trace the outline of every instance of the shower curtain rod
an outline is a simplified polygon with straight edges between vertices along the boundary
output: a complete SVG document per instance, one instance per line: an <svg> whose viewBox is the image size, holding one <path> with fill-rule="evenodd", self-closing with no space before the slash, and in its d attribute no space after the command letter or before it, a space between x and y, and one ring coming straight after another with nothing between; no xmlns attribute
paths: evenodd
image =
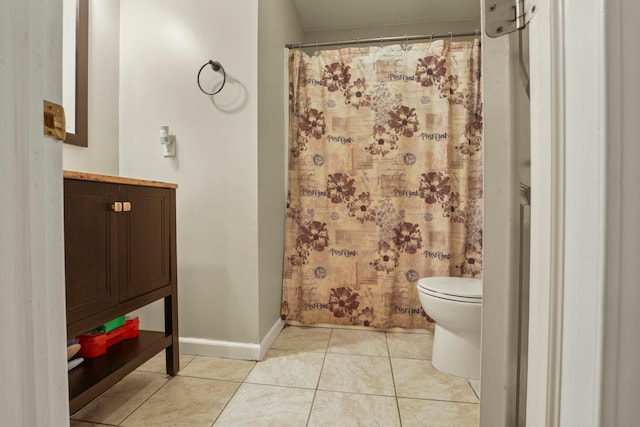
<svg viewBox="0 0 640 427"><path fill-rule="evenodd" d="M294 43L286 44L285 47L290 49L295 48L321 47L354 45L375 43L394 42L441 39L452 38L457 38L480 37L479 29L474 32L462 33L453 33L451 32L444 34L412 35L413 36L400 36L384 37L357 39L338 41L332 41L305 43Z"/></svg>

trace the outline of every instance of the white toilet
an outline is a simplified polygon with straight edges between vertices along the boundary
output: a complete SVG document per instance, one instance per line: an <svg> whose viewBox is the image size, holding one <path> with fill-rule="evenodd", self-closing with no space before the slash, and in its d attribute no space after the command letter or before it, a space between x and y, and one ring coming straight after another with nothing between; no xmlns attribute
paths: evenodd
<svg viewBox="0 0 640 427"><path fill-rule="evenodd" d="M482 293L482 280L478 279L450 277L429 277L419 279L417 287L421 304L425 312L436 322L432 358L432 363L435 368L443 372L468 379L480 379L480 348Z"/></svg>

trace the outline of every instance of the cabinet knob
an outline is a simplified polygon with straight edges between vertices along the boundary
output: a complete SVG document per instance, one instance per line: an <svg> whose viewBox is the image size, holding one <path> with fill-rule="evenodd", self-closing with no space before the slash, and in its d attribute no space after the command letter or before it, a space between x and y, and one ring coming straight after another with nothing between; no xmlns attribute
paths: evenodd
<svg viewBox="0 0 640 427"><path fill-rule="evenodd" d="M111 209L116 212L122 212L123 208L122 202L115 202L111 204Z"/></svg>
<svg viewBox="0 0 640 427"><path fill-rule="evenodd" d="M124 212L128 212L131 211L131 206L132 208L131 202L127 201L126 202L122 202L122 207Z"/></svg>

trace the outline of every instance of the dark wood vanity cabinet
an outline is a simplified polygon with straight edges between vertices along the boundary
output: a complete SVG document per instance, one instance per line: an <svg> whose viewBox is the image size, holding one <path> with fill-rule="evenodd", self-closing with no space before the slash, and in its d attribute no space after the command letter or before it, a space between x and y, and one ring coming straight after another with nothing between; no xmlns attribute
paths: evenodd
<svg viewBox="0 0 640 427"><path fill-rule="evenodd" d="M169 222L171 218L170 209L171 189L135 186L119 186L119 199L130 203L130 211L118 215L118 234L119 238L118 247L119 284L118 291L119 301L123 302L159 288L170 285L170 247L171 243Z"/></svg>
<svg viewBox="0 0 640 427"><path fill-rule="evenodd" d="M65 179L64 184L65 264L66 304L67 324L72 325L118 305L118 218L108 208L117 195L113 184ZM89 330L97 325L90 322Z"/></svg>
<svg viewBox="0 0 640 427"><path fill-rule="evenodd" d="M105 356L86 360L81 366L69 372L70 404L72 412L80 408L159 351L166 349L167 373L173 376L178 370L177 278L176 262L175 185L162 183L65 171L64 188L65 263L66 289L67 333L69 339L159 299L164 299L165 315L165 332L141 331L139 338L124 341L110 348Z"/></svg>

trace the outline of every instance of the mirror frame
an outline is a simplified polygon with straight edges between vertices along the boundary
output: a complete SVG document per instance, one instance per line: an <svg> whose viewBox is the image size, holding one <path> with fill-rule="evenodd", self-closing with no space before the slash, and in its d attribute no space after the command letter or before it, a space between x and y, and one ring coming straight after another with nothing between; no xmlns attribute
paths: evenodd
<svg viewBox="0 0 640 427"><path fill-rule="evenodd" d="M66 136L65 143L82 147L88 147L88 48L89 42L88 38L89 22L89 0L77 0L76 5L76 40L75 109L75 133L71 133L67 132Z"/></svg>

